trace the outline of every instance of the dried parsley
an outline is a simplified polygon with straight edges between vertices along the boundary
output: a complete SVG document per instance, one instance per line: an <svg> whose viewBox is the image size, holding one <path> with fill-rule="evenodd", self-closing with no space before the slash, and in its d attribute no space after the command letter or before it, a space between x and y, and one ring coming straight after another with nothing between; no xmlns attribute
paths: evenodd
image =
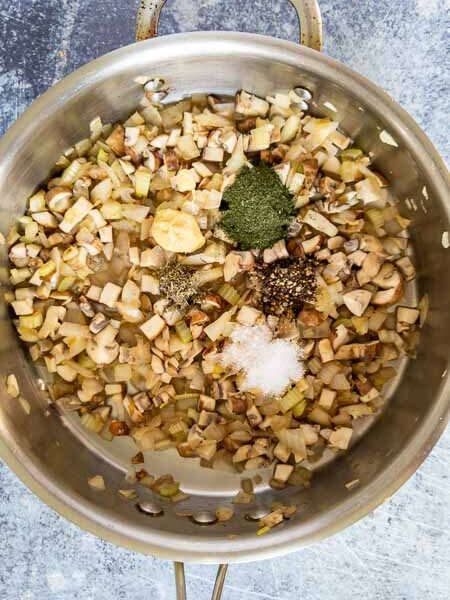
<svg viewBox="0 0 450 600"><path fill-rule="evenodd" d="M292 318L301 310L304 302L315 302L317 291L317 281L316 276L317 264L313 259L307 258L302 259L290 257L259 267L257 274L261 296L261 304L265 313L280 316L285 315Z"/></svg>
<svg viewBox="0 0 450 600"><path fill-rule="evenodd" d="M170 263L161 269L159 276L159 282L161 294L182 308L186 308L190 302L196 297L198 291L193 279L193 271L186 266L176 263Z"/></svg>
<svg viewBox="0 0 450 600"><path fill-rule="evenodd" d="M220 225L230 238L237 242L242 249L246 250L254 248L264 249L273 246L277 241L286 237L288 226L292 219L294 211L294 204L293 197L282 183L276 172L266 163L262 162L253 168L244 167L237 176L235 182L224 192L222 204L225 208Z"/></svg>

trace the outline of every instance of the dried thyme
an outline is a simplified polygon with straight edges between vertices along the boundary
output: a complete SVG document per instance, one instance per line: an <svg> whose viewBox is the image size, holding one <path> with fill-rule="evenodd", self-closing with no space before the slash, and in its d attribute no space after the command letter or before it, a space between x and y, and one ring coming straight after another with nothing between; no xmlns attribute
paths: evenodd
<svg viewBox="0 0 450 600"><path fill-rule="evenodd" d="M159 282L161 294L182 308L186 308L189 303L194 299L198 292L197 288L193 280L193 273L191 269L178 263L168 263L160 272L160 277Z"/></svg>
<svg viewBox="0 0 450 600"><path fill-rule="evenodd" d="M224 210L221 226L226 233L244 250L255 248L263 249L270 247L279 240L285 238L287 234L287 228L292 219L294 211L294 203L293 198L276 173L272 168L265 163L261 163L257 166L252 168L245 167L241 170L233 184L224 192L223 199Z"/></svg>

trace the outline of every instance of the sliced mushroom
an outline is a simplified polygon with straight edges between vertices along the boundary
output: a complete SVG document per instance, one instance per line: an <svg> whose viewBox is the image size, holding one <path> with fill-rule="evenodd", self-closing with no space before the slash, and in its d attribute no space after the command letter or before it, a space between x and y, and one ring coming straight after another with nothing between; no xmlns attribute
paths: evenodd
<svg viewBox="0 0 450 600"><path fill-rule="evenodd" d="M113 362L117 357L119 353L119 344L115 341L108 345L97 344L95 340L88 340L86 348L86 352L91 359L98 365L109 364Z"/></svg>
<svg viewBox="0 0 450 600"><path fill-rule="evenodd" d="M406 331L410 328L410 326L416 323L420 315L420 311L416 309L408 307L403 307L401 306L397 308L397 313L396 315L397 319L396 328L399 333Z"/></svg>
<svg viewBox="0 0 450 600"><path fill-rule="evenodd" d="M348 309L356 316L362 316L368 305L371 300L372 295L369 291L362 289L358 289L347 293L343 294L343 300Z"/></svg>
<svg viewBox="0 0 450 600"><path fill-rule="evenodd" d="M201 305L202 310L208 311L215 309L222 309L225 304L224 300L217 294L213 293L209 293L204 296L202 300Z"/></svg>
<svg viewBox="0 0 450 600"><path fill-rule="evenodd" d="M308 210L302 221L314 229L321 232L330 237L335 237L338 233L338 229L334 224L321 214L313 210Z"/></svg>
<svg viewBox="0 0 450 600"><path fill-rule="evenodd" d="M274 244L271 248L268 248L263 251L263 261L266 263L271 263L283 258L287 258L289 256L288 252L286 248L286 244L284 240L280 240Z"/></svg>
<svg viewBox="0 0 450 600"><path fill-rule="evenodd" d="M354 238L344 242L343 247L344 247L344 251L348 254L350 254L358 250L359 248L359 244L360 242L358 238Z"/></svg>
<svg viewBox="0 0 450 600"><path fill-rule="evenodd" d="M274 170L278 175L283 185L286 185L289 174L291 170L291 167L290 162L280 162L275 168L274 166Z"/></svg>
<svg viewBox="0 0 450 600"><path fill-rule="evenodd" d="M385 253L384 252L384 248L382 243L379 239L372 235L366 234L362 234L359 239L359 249L369 252L373 252L381 254Z"/></svg>
<svg viewBox="0 0 450 600"><path fill-rule="evenodd" d="M175 171L179 168L179 162L178 157L174 149L169 149L171 150L166 150L164 154L164 163L167 168L167 169Z"/></svg>
<svg viewBox="0 0 450 600"><path fill-rule="evenodd" d="M373 359L375 356L380 346L379 341L375 341L371 342L358 344L358 343L344 345L340 347L337 351L335 355L336 360L368 359Z"/></svg>
<svg viewBox="0 0 450 600"><path fill-rule="evenodd" d="M318 159L307 159L302 161L303 173L305 177L304 184L304 189L309 190L312 186L318 173L319 168Z"/></svg>
<svg viewBox="0 0 450 600"><path fill-rule="evenodd" d="M235 109L236 113L249 117L254 117L258 116L265 117L269 110L269 104L267 101L260 98L243 90L242 90L236 94L235 101Z"/></svg>
<svg viewBox="0 0 450 600"><path fill-rule="evenodd" d="M300 258L302 258L305 256L305 252L303 248L302 242L300 238L291 238L293 239L289 239L286 245L288 253L293 256Z"/></svg>
<svg viewBox="0 0 450 600"><path fill-rule="evenodd" d="M59 213L63 213L70 207L71 203L72 192L69 188L62 186L55 186L46 193L45 197L47 204L52 211Z"/></svg>
<svg viewBox="0 0 450 600"><path fill-rule="evenodd" d="M348 255L348 259L351 264L361 267L367 257L367 253L361 250L356 250Z"/></svg>
<svg viewBox="0 0 450 600"><path fill-rule="evenodd" d="M236 452L233 457L233 463L247 461L250 457L251 459L251 454L252 446L248 444L245 445L241 446L240 446Z"/></svg>
<svg viewBox="0 0 450 600"><path fill-rule="evenodd" d="M353 433L353 429L345 427L341 427L335 431L332 431L328 439L330 445L337 448L345 451L348 447Z"/></svg>
<svg viewBox="0 0 450 600"><path fill-rule="evenodd" d="M202 325L208 322L209 318L207 314L206 313L202 311L197 309L194 309L189 312L188 316L190 320L190 325Z"/></svg>
<svg viewBox="0 0 450 600"><path fill-rule="evenodd" d="M345 238L342 238L344 237L338 235L328 239L327 244L328 248L332 251L338 250L339 249L345 246L344 241L345 243Z"/></svg>
<svg viewBox="0 0 450 600"><path fill-rule="evenodd" d="M414 265L409 257L406 256L399 259L395 263L401 271L406 281L410 281L416 277L416 271Z"/></svg>
<svg viewBox="0 0 450 600"><path fill-rule="evenodd" d="M376 253L370 252L363 261L361 269L356 275L359 285L363 286L377 276L384 261L382 256Z"/></svg>
<svg viewBox="0 0 450 600"><path fill-rule="evenodd" d="M299 314L298 320L304 325L308 327L316 327L321 324L324 320L324 315L318 311L314 309L303 309Z"/></svg>
<svg viewBox="0 0 450 600"><path fill-rule="evenodd" d="M162 267L166 264L167 260L167 256L164 250L160 246L156 246L145 250L141 253L140 262L140 267L147 267L152 269L158 269Z"/></svg>
<svg viewBox="0 0 450 600"><path fill-rule="evenodd" d="M225 259L223 271L225 281L227 282L231 280L237 273L249 270L253 267L254 263L254 258L251 252L247 251L232 251L227 254Z"/></svg>
<svg viewBox="0 0 450 600"><path fill-rule="evenodd" d="M374 294L372 300L372 304L377 305L388 305L395 304L401 297L403 293L403 287L401 282L397 287L379 291Z"/></svg>
<svg viewBox="0 0 450 600"><path fill-rule="evenodd" d="M256 127L256 117L247 117L247 118L237 122L237 128L239 132L243 133L247 133L249 132Z"/></svg>
<svg viewBox="0 0 450 600"><path fill-rule="evenodd" d="M254 427L258 426L263 420L263 418L261 414L256 406L253 406L246 411L247 418L251 426Z"/></svg>
<svg viewBox="0 0 450 600"><path fill-rule="evenodd" d="M122 125L117 125L107 139L105 140L107 145L112 149L114 153L120 156L125 155L125 131Z"/></svg>
<svg viewBox="0 0 450 600"><path fill-rule="evenodd" d="M302 242L303 252L306 254L310 254L316 252L321 246L322 241L322 237L321 235L317 235L313 237L308 239L307 239Z"/></svg>
<svg viewBox="0 0 450 600"><path fill-rule="evenodd" d="M379 272L376 276L372 278L372 282L383 289L398 288L402 283L402 278L399 272L392 263L384 263Z"/></svg>
<svg viewBox="0 0 450 600"><path fill-rule="evenodd" d="M198 405L198 410L201 411L214 411L216 406L216 399L209 396L201 394L199 398Z"/></svg>
<svg viewBox="0 0 450 600"><path fill-rule="evenodd" d="M339 324L335 330L335 336L332 342L332 347L335 352L344 344L349 341L349 336L348 329L343 324Z"/></svg>

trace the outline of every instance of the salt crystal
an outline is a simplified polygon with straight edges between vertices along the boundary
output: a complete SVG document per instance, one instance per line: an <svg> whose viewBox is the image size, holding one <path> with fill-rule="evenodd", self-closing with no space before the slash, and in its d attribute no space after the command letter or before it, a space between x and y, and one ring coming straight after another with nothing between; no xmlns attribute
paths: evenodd
<svg viewBox="0 0 450 600"><path fill-rule="evenodd" d="M304 375L304 368L301 359L301 350L296 342L283 339L273 339L271 330L265 325L259 326L237 326L230 335L231 341L225 348L220 359L224 366L230 367L244 372L244 379L242 390L258 389L265 395L281 395L289 385L298 381Z"/></svg>

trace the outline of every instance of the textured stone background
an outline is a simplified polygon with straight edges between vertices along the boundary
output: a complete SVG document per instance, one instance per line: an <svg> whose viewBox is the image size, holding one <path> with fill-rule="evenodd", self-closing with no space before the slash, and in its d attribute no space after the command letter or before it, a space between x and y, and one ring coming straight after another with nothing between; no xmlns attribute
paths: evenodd
<svg viewBox="0 0 450 600"><path fill-rule="evenodd" d="M396 495L366 519L327 541L280 559L231 567L224 595L224 600L261 600L265 599L346 600L353 597L366 600L448 600L450 596L450 428L418 472ZM0 598L6 600L150 600L174 599L171 564L113 547L67 523L33 496L5 466L0 465ZM325 31L325 51L380 84L416 118L448 162L450 155L448 116L450 50L448 42L450 7L448 0L321 0ZM137 0L0 0L0 134L6 129L36 96L76 67L132 40ZM162 19L161 34L198 29L223 29L253 31L295 40L298 34L294 9L284 0L168 0ZM188 593L197 600L209 599L215 570L213 566L188 566Z"/></svg>

